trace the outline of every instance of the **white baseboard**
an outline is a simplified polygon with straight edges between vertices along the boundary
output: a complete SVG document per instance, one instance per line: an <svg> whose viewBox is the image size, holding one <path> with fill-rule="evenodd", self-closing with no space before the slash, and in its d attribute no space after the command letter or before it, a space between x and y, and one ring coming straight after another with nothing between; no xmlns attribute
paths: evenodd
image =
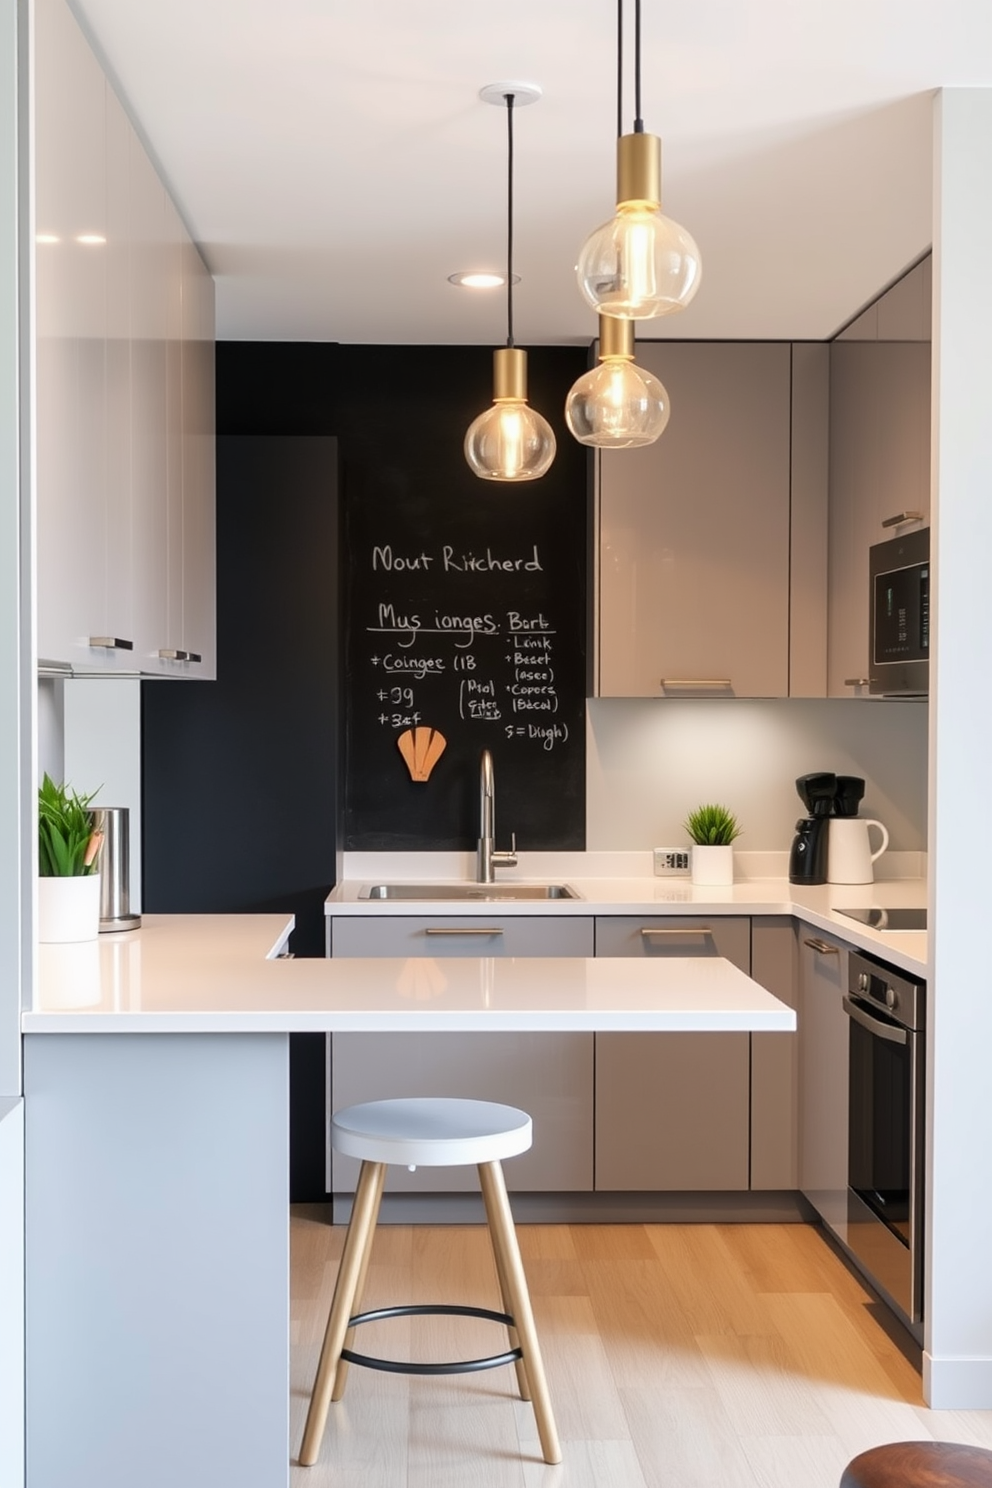
<svg viewBox="0 0 992 1488"><path fill-rule="evenodd" d="M933 1357L926 1349L923 1354L923 1392L927 1405L934 1410L981 1410L992 1409L992 1358L980 1356L968 1357Z"/></svg>

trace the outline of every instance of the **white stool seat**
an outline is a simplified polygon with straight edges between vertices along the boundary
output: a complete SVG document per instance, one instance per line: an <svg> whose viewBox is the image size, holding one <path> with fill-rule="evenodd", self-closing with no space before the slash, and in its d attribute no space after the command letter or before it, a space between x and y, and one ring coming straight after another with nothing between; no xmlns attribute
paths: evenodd
<svg viewBox="0 0 992 1488"><path fill-rule="evenodd" d="M530 1149L533 1135L531 1116L512 1106L475 1100L450 1098L408 1098L373 1101L344 1108L332 1115L331 1140L334 1151L370 1162L420 1167L470 1165L499 1161Z"/></svg>

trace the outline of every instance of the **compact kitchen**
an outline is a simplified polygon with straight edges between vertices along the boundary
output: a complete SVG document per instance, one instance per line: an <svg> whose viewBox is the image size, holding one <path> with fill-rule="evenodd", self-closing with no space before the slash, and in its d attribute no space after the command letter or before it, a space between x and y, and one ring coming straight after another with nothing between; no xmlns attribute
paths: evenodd
<svg viewBox="0 0 992 1488"><path fill-rule="evenodd" d="M431 8L418 26L381 0L382 75L358 67L362 22L310 12L198 17L200 67L186 73L180 16L108 0L24 0L3 14L2 264L0 744L13 829L0 858L0 1441L1 1488L306 1484L816 1485L861 1488L992 1482L992 1314L983 1154L990 1146L984 830L974 819L987 761L989 653L978 607L992 532L984 400L992 80L968 69L989 23L959 0L960 35L926 41L924 23L845 83L843 29L787 36L772 0L756 25L772 83L737 142L702 77L729 79L734 27L704 50L656 0L583 5L563 55L557 3L527 43ZM604 180L555 186L574 129ZM412 123L389 173L383 144L398 79ZM731 231L736 170L752 195L757 246ZM414 288L393 285L379 250L387 220ZM335 87L323 89L317 53L331 47Z"/></svg>

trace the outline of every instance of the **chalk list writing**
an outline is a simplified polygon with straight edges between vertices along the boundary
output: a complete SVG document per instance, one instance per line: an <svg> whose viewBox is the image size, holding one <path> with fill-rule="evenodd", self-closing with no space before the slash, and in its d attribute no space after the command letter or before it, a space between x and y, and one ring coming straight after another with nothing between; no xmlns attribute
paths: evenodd
<svg viewBox="0 0 992 1488"><path fill-rule="evenodd" d="M497 785L497 834L502 847L514 830L522 850L551 850L584 845L586 647L586 471L582 452L527 490L493 489L466 474L459 444L438 466L438 450L450 447L435 440L424 454L416 482L402 465L384 467L371 486L363 473L345 474L342 554L345 578L344 718L347 780L345 843L358 851L403 848L473 849L479 837L480 753L491 751ZM431 768L421 776L410 760L433 749ZM436 414L445 441L450 437L446 415Z"/></svg>

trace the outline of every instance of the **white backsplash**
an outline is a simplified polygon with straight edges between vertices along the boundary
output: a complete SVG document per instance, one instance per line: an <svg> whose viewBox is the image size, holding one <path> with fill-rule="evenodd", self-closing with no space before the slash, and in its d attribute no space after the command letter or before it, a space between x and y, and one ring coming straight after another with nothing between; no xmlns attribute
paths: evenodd
<svg viewBox="0 0 992 1488"><path fill-rule="evenodd" d="M786 851L802 808L793 783L799 775L822 770L865 777L866 791L859 814L880 819L889 830L891 849L914 853L926 850L927 796L927 705L925 700L866 699L708 700L598 699L589 702L587 716L587 845L590 850L646 850L653 847L680 848L687 843L682 823L690 809L708 800L727 804L744 827L738 848L760 853Z"/></svg>

